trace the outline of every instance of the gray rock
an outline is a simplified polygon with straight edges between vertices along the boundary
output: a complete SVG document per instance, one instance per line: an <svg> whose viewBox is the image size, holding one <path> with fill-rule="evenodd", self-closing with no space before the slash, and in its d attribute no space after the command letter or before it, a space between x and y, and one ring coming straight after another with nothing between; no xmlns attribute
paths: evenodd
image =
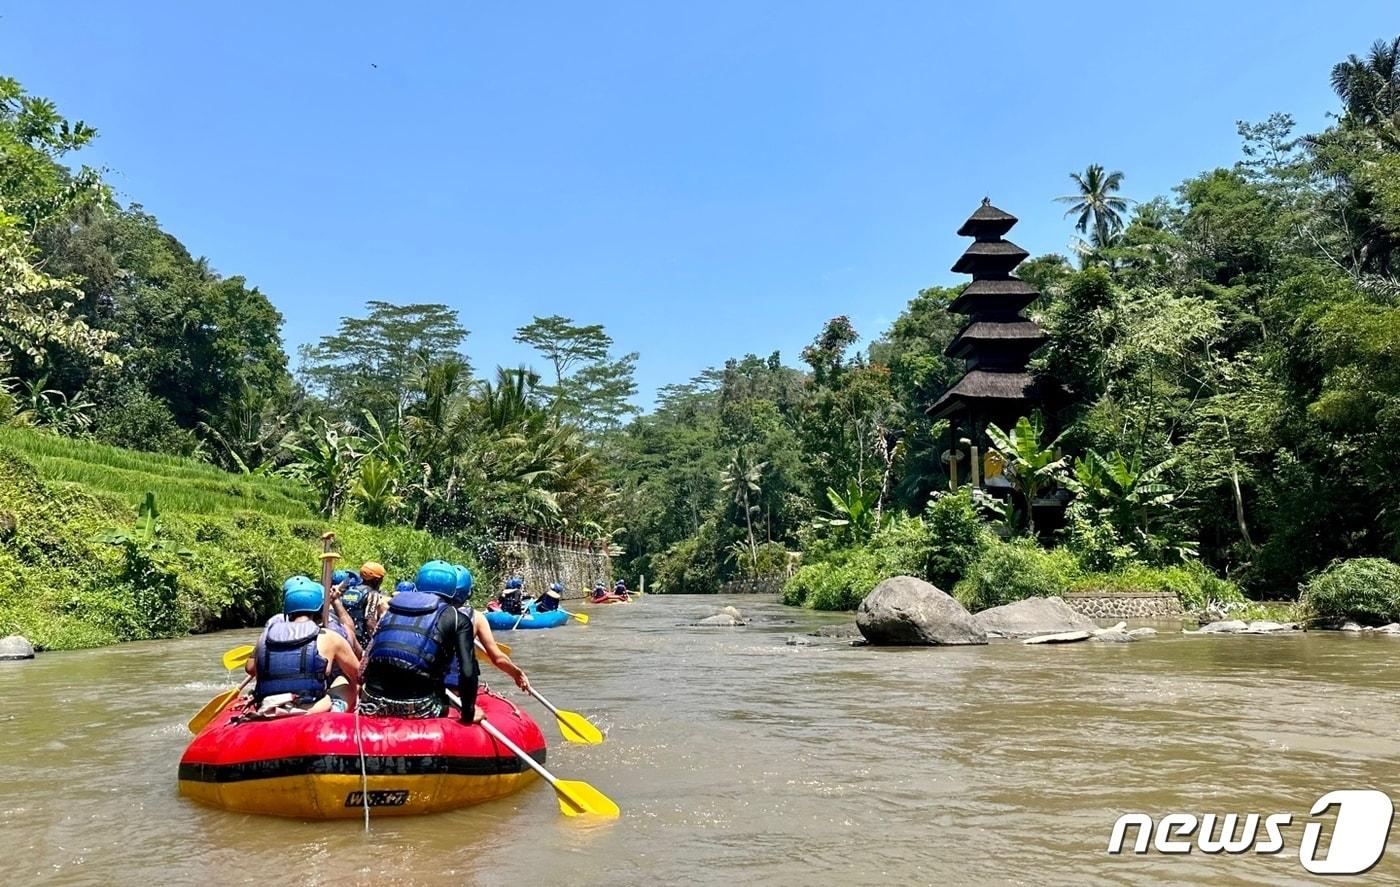
<svg viewBox="0 0 1400 887"><path fill-rule="evenodd" d="M1379 633L1394 634L1400 634L1400 624L1394 623L1393 623L1380 627L1374 630Z"/></svg>
<svg viewBox="0 0 1400 887"><path fill-rule="evenodd" d="M1276 622L1264 620L1249 623L1246 630L1249 633L1267 633L1285 631L1289 630L1291 626Z"/></svg>
<svg viewBox="0 0 1400 887"><path fill-rule="evenodd" d="M1362 626L1352 621L1347 621L1342 625L1340 630L1350 632L1360 632L1365 630Z"/></svg>
<svg viewBox="0 0 1400 887"><path fill-rule="evenodd" d="M1157 635L1157 630L1150 627L1140 627L1126 632L1131 638L1138 639Z"/></svg>
<svg viewBox="0 0 1400 887"><path fill-rule="evenodd" d="M727 627L744 626L744 622L727 613L719 613L714 615L707 617L693 624L697 626L712 626Z"/></svg>
<svg viewBox="0 0 1400 887"><path fill-rule="evenodd" d="M973 617L989 636L1002 637L1017 637L1078 631L1092 631L1097 627L1091 619L1077 612L1060 597L1034 597L979 612Z"/></svg>
<svg viewBox="0 0 1400 887"><path fill-rule="evenodd" d="M785 643L790 646L813 646L817 643L808 637L793 635L788 637Z"/></svg>
<svg viewBox="0 0 1400 887"><path fill-rule="evenodd" d="M1028 645L1041 644L1069 643L1088 640L1093 636L1092 631L1082 630L1041 635L1025 639L1021 642Z"/></svg>
<svg viewBox="0 0 1400 887"><path fill-rule="evenodd" d="M863 600L857 612L857 625L864 638L874 645L955 645L986 644L987 636L983 628L961 604L931 584L915 577L897 576L883 581Z"/></svg>
<svg viewBox="0 0 1400 887"><path fill-rule="evenodd" d="M1092 639L1099 642L1121 643L1132 642L1135 638L1126 631L1109 629L1093 632Z"/></svg>
<svg viewBox="0 0 1400 887"><path fill-rule="evenodd" d="M1197 633L1236 633L1246 630L1248 626L1243 620L1222 620L1201 626Z"/></svg>
<svg viewBox="0 0 1400 887"><path fill-rule="evenodd" d="M1098 629L1093 632L1097 636L1101 634L1116 633L1127 633L1127 623L1124 621L1120 621L1113 626L1105 628Z"/></svg>
<svg viewBox="0 0 1400 887"><path fill-rule="evenodd" d="M33 646L27 639L20 635L11 635L0 639L0 661L33 659L35 655L35 650Z"/></svg>

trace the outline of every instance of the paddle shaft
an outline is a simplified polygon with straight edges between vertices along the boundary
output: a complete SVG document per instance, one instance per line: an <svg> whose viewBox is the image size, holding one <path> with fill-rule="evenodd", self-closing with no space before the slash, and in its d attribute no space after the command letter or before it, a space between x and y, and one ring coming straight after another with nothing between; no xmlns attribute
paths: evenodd
<svg viewBox="0 0 1400 887"><path fill-rule="evenodd" d="M325 556L331 552L334 539L334 533L328 532L322 536L323 549L321 561L321 581L324 591L321 623L323 627L329 628L330 608L330 598L332 586L332 571L333 563L332 558Z"/></svg>
<svg viewBox="0 0 1400 887"><path fill-rule="evenodd" d="M558 779L537 761L502 733L492 724L484 718L479 723L489 734L533 769L553 787L557 788ZM459 696L450 690L446 690L448 698L461 709L463 703Z"/></svg>

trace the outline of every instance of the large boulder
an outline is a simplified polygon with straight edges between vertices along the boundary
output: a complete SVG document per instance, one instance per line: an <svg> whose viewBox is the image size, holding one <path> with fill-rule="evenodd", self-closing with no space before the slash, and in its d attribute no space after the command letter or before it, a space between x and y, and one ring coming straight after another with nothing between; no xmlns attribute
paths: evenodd
<svg viewBox="0 0 1400 887"><path fill-rule="evenodd" d="M27 639L20 635L11 635L0 639L0 661L32 659L35 655L34 647Z"/></svg>
<svg viewBox="0 0 1400 887"><path fill-rule="evenodd" d="M1074 610L1061 597L1034 597L981 611L974 618L989 636L1010 638L1081 631L1092 631L1097 628L1092 619Z"/></svg>
<svg viewBox="0 0 1400 887"><path fill-rule="evenodd" d="M883 581L863 600L857 612L857 628L871 645L960 645L983 644L987 642L986 632L960 603L934 586L918 578L907 576L898 576Z"/></svg>

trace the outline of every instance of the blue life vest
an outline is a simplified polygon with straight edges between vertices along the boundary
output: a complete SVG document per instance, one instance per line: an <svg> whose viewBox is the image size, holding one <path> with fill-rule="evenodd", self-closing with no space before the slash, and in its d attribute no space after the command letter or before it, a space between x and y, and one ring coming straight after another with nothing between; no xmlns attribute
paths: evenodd
<svg viewBox="0 0 1400 887"><path fill-rule="evenodd" d="M360 585L346 590L342 595L341 599L353 621L357 638L363 647L368 641L366 622L366 607L369 597L367 586Z"/></svg>
<svg viewBox="0 0 1400 887"><path fill-rule="evenodd" d="M461 681L461 662L454 649L451 664L443 683L449 688L455 690L459 688ZM470 606L458 608L459 616L470 622L474 619L474 613ZM474 654L471 658L471 676L479 676L479 665Z"/></svg>
<svg viewBox="0 0 1400 887"><path fill-rule="evenodd" d="M398 594L391 599L388 610L380 622L367 654L366 668L375 663L390 664L427 678L439 677L445 674L452 651L440 651L437 639L438 622L454 608L448 601L438 595L415 591Z"/></svg>
<svg viewBox="0 0 1400 887"><path fill-rule="evenodd" d="M270 622L258 644L255 653L257 676L254 697L258 704L266 697L286 693L294 693L299 704L315 702L325 695L328 686L327 661L319 652L317 642L321 629L314 621L291 621L283 619Z"/></svg>

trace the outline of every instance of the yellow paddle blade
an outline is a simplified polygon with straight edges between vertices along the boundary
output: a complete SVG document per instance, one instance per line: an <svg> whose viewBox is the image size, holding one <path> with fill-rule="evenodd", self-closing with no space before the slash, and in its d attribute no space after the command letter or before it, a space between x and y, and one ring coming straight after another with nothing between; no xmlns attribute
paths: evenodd
<svg viewBox="0 0 1400 887"><path fill-rule="evenodd" d="M562 735L567 741L580 744L601 744L604 740L604 736L598 728L578 713L566 710L557 710L556 716Z"/></svg>
<svg viewBox="0 0 1400 887"><path fill-rule="evenodd" d="M231 670L242 666L251 657L254 652L254 647L250 645L243 645L229 650L223 654L222 661L224 667Z"/></svg>
<svg viewBox="0 0 1400 887"><path fill-rule="evenodd" d="M240 688L235 687L216 696L199 711L187 724L188 729L193 733L198 733L206 727L238 694Z"/></svg>
<svg viewBox="0 0 1400 887"><path fill-rule="evenodd" d="M567 615L577 620L581 624L588 624L590 617L585 614L566 611Z"/></svg>
<svg viewBox="0 0 1400 887"><path fill-rule="evenodd" d="M478 659L483 662L491 662L483 647L478 642L476 646L476 655ZM500 651L508 657L512 654L511 648L506 644L496 640L496 645Z"/></svg>
<svg viewBox="0 0 1400 887"><path fill-rule="evenodd" d="M553 785L557 795L561 812L566 816L593 815L609 818L616 818L620 816L620 810L616 803L589 784L581 781L556 779Z"/></svg>

